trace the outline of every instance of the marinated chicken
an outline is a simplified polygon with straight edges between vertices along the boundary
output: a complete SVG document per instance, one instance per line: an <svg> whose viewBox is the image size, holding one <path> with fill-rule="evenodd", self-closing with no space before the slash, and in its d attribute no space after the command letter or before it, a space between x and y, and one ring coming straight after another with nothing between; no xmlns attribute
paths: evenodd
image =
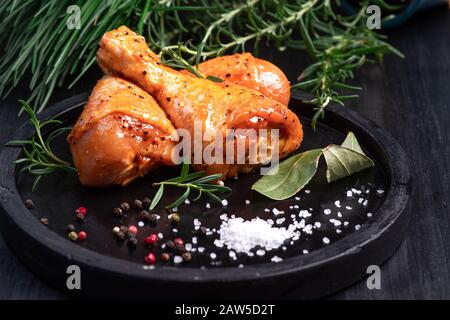
<svg viewBox="0 0 450 320"><path fill-rule="evenodd" d="M98 62L104 72L123 77L135 83L154 97L177 129L187 129L193 136L195 123L200 123L203 131L216 130L222 133L222 137L226 137L226 129L279 129L279 153L280 159L296 149L302 141L303 135L301 124L297 116L282 103L266 96L258 91L230 83L220 85L207 79L196 78L179 72L161 64L159 60L146 44L145 39L124 26L115 30L107 33L102 37L97 55ZM205 170L209 173L221 173L224 179L236 175L240 172L248 172L260 164L238 164L236 160L233 164L207 164L203 163L194 165L196 170ZM270 144L272 141L264 141Z"/></svg>
<svg viewBox="0 0 450 320"><path fill-rule="evenodd" d="M232 83L256 90L268 97L278 101L284 105L288 105L290 98L290 84L286 76L278 67L266 60L256 58L250 53L227 55L211 59L199 64L198 69L201 74L205 76L215 76L225 81L217 83L222 86Z"/></svg>
<svg viewBox="0 0 450 320"><path fill-rule="evenodd" d="M81 183L87 186L107 186L116 184L125 185L155 168L162 165L172 164L171 153L174 143L171 138L176 136L176 131L164 112L150 95L134 84L118 77L106 76L97 83L82 113L72 130L68 138L74 162L77 169Z"/></svg>

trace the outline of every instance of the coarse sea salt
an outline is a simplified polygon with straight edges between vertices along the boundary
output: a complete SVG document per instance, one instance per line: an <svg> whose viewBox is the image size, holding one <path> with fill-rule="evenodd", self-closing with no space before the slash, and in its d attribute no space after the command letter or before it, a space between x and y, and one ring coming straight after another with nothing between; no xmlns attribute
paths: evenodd
<svg viewBox="0 0 450 320"><path fill-rule="evenodd" d="M272 211L274 215L278 215L283 214L286 212L276 209L278 208L273 208Z"/></svg>
<svg viewBox="0 0 450 320"><path fill-rule="evenodd" d="M268 222L257 217L251 220L245 220L241 218L234 218L222 223L220 231L220 239L227 248L236 252L243 252L248 254L254 248L258 246L267 251L278 248L286 241L296 236L295 227L291 225L289 228L281 227L274 227Z"/></svg>
<svg viewBox="0 0 450 320"><path fill-rule="evenodd" d="M178 264L182 262L183 260L184 259L180 256L176 255L173 260L175 264Z"/></svg>
<svg viewBox="0 0 450 320"><path fill-rule="evenodd" d="M277 263L282 261L283 259L277 256L273 256L271 259L271 261Z"/></svg>

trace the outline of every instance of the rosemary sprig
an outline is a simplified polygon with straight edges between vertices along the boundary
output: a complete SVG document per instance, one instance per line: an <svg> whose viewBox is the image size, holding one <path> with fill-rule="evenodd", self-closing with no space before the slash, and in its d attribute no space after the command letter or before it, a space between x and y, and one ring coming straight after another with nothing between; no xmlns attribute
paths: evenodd
<svg viewBox="0 0 450 320"><path fill-rule="evenodd" d="M36 176L32 189L34 191L42 177L49 175L58 170L63 170L71 172L76 172L76 169L69 163L61 159L55 155L51 148L51 141L61 134L71 129L70 127L62 127L54 130L44 139L42 131L45 126L52 125L58 125L62 123L60 120L53 119L42 122L38 120L34 111L25 101L20 100L22 107L30 117L30 121L35 129L35 136L34 136L28 140L14 140L7 143L10 146L22 146L24 156L18 159L13 163L18 164L22 164L23 166L18 173L28 172Z"/></svg>
<svg viewBox="0 0 450 320"><path fill-rule="evenodd" d="M181 170L180 176L153 184L153 186L159 186L159 187L150 205L150 210L153 210L159 203L163 195L165 188L171 186L185 189L184 193L173 202L165 207L169 209L177 207L183 203L188 198L192 191L198 192L193 201L196 201L202 197L202 195L206 195L218 203L222 204L222 200L216 195L231 191L232 190L228 187L212 183L211 182L220 178L222 174L217 174L207 175L203 172L199 172L189 173L190 164L183 163Z"/></svg>
<svg viewBox="0 0 450 320"><path fill-rule="evenodd" d="M300 78L300 83L293 86L293 90L301 88L315 95L313 101L317 106L317 112L313 120L313 126L321 118L327 105L332 101L342 104L347 100L358 96L346 92L361 88L350 84L354 71L364 64L378 60L387 53L401 54L373 30L369 30L366 25L366 9L371 4L377 4L389 14L401 8L383 0L359 0L360 11L353 16L342 15L335 9L340 7L340 1L320 0L233 0L229 1L213 0L60 0L2 0L0 6L0 28L5 31L0 36L0 44L4 51L0 67L0 96L5 96L24 76L27 71L32 71L30 86L32 93L28 101L32 101L37 111L42 111L56 87L66 82L69 76L75 84L95 62L95 53L102 34L122 24L143 33L152 48L168 56L167 63L178 68L187 69L200 76L195 67L202 60L233 52L250 51L257 55L260 43L264 42L279 50L292 49L306 51L312 60L307 67L299 65L304 70ZM81 28L73 30L67 29L66 22L68 17L66 10L69 5L78 5L81 10Z"/></svg>

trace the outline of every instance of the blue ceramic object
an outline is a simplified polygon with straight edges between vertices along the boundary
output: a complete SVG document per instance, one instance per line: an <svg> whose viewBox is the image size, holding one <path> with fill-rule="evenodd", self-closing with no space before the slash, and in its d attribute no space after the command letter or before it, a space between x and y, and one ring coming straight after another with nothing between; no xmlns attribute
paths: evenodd
<svg viewBox="0 0 450 320"><path fill-rule="evenodd" d="M405 6L404 10L398 13L391 19L384 21L382 25L383 28L390 28L395 27L405 22L413 16L416 12L448 3L448 0L412 0ZM349 4L347 0L341 0L342 8L349 14L355 14L356 11L353 5Z"/></svg>

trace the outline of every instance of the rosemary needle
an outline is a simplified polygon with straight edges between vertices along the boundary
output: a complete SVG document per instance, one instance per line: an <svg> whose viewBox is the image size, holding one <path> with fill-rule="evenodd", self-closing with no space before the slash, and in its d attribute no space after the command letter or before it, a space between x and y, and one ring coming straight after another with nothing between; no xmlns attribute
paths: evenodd
<svg viewBox="0 0 450 320"><path fill-rule="evenodd" d="M152 210L158 205L163 195L165 188L170 186L175 187L183 188L185 189L184 193L173 202L165 207L169 209L177 207L183 203L188 198L192 191L196 191L198 195L192 200L197 201L202 195L206 195L222 205L221 199L216 195L232 191L229 187L218 185L211 182L221 178L222 174L217 174L207 175L203 172L199 172L189 173L189 164L183 163L180 176L152 184L155 186L159 186L159 187L150 205L150 210Z"/></svg>

